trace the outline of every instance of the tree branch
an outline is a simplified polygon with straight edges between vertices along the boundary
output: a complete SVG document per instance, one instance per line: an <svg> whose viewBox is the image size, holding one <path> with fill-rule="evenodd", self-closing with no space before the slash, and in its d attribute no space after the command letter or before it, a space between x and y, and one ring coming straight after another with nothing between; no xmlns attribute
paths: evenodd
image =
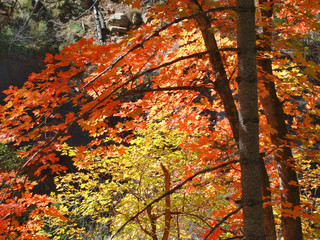
<svg viewBox="0 0 320 240"><path fill-rule="evenodd" d="M179 86L173 87L155 88L141 89L137 89L129 90L117 97L115 100L118 100L128 96L132 96L132 95L144 93L151 92L171 91L179 91L184 90L188 91L192 90L194 91L198 91L206 87L207 89L207 86L202 86Z"/></svg>
<svg viewBox="0 0 320 240"><path fill-rule="evenodd" d="M221 99L224 106L226 116L230 124L235 141L238 142L239 140L239 126L238 111L234 101L232 91L229 84L229 80L226 73L225 67L218 49L219 49L215 36L214 32L212 31L211 20L206 14L200 14L194 17L199 27L203 37L203 40L207 50L214 51L209 54L209 58L214 75L216 80L214 84L214 89L219 95ZM191 8L200 12L204 12L201 6L197 0L189 1L194 3ZM236 11L236 8L233 9Z"/></svg>
<svg viewBox="0 0 320 240"><path fill-rule="evenodd" d="M171 210L171 202L170 195L167 195L165 198L165 227L163 235L162 240L168 240L169 238L170 231L171 225L171 217L172 219ZM169 172L163 164L161 162L161 167L164 174L165 190L165 191L169 191L170 189L170 174Z"/></svg>
<svg viewBox="0 0 320 240"><path fill-rule="evenodd" d="M7 16L3 21L0 26L0 33L1 31L7 23L12 15L13 15L14 8L15 8L18 1L19 0L15 0L13 4L12 5L11 7L10 5L10 10Z"/></svg>
<svg viewBox="0 0 320 240"><path fill-rule="evenodd" d="M237 8L233 6L225 6L227 7L222 7L214 8L197 12L183 17L178 18L155 31L148 37L143 40L138 44L137 44L127 51L127 52L120 56L115 59L111 66L108 67L90 81L83 86L80 90L82 90L95 81L104 74L114 68L117 63L128 55L128 54L141 47L143 47L144 43L145 43L155 37L158 37L160 33L161 32L165 30L171 26L187 19L191 19L196 17L199 16L204 15L208 13L218 12L220 11L231 10L236 11Z"/></svg>
<svg viewBox="0 0 320 240"><path fill-rule="evenodd" d="M60 130L55 136L48 141L43 143L38 151L31 156L18 170L19 173L28 163L29 163L41 152L46 148L48 147L67 131L74 123L88 115L88 114L102 103L108 99L122 88L131 82L139 78L148 73L150 73L161 68L166 67L173 64L186 59L198 57L198 58L211 52L213 51L203 51L205 52L200 52L186 56L183 56L166 63L162 64L158 66L144 71L134 76L119 86L117 87L110 93L107 96L100 100L95 104L88 110L85 112L81 114L74 120L68 124L67 125L64 129ZM222 51L237 51L237 48L223 48L219 50Z"/></svg>
<svg viewBox="0 0 320 240"><path fill-rule="evenodd" d="M243 206L239 206L237 209L231 212L224 217L223 216L222 220L217 223L210 231L204 239L205 240L207 240L210 235L223 223L230 217L238 212L239 212L242 207Z"/></svg>
<svg viewBox="0 0 320 240"><path fill-rule="evenodd" d="M196 177L202 174L208 173L218 169L221 168L225 167L231 164L238 163L239 163L239 160L235 160L225 163L221 164L215 167L204 169L195 173L195 174L189 177L179 184L177 185L169 191L163 194L159 197L155 199L138 212L123 224L109 239L110 240L114 238L126 225L132 221L141 214L154 204L158 202L167 196L172 194L173 193L177 190L181 189L183 185L184 185L188 182L193 180ZM238 212L240 210L239 208Z"/></svg>
<svg viewBox="0 0 320 240"><path fill-rule="evenodd" d="M151 237L152 237L152 235L148 230L143 227L138 217L137 216L136 220L138 223L142 231Z"/></svg>
<svg viewBox="0 0 320 240"><path fill-rule="evenodd" d="M96 6L96 5L99 1L100 0L95 0L90 7L86 10L80 15L77 17L73 19L75 21L79 19L86 14L88 14L86 13L92 9L92 8Z"/></svg>
<svg viewBox="0 0 320 240"><path fill-rule="evenodd" d="M171 212L172 215L184 215L193 217L198 219L206 225L207 227L212 228L213 228L205 219L200 216L199 215L185 212Z"/></svg>
<svg viewBox="0 0 320 240"><path fill-rule="evenodd" d="M177 62L187 59L195 57L200 57L207 54L222 51L237 51L237 48L224 48L220 49L216 49L198 53L193 54L188 56L184 56L176 59L170 62L165 63L159 66L145 71L137 75L123 84L118 87L107 96L101 100L86 112L79 116L62 130L58 132L56 136L49 141L42 144L41 148L26 161L26 163L17 171L20 171L38 155L42 151L47 147L51 145L59 137L65 132L76 122L97 107L101 103L108 99L114 93L127 84L140 77L146 74L167 66L171 65ZM140 47L143 47L144 43L159 35L159 33L165 30L169 27L184 20L194 18L201 15L220 11L231 10L236 11L236 7L232 6L222 7L214 8L203 11L198 12L179 18L156 30L152 34L130 49L124 54L115 59L112 65L108 67L90 81L83 86L80 90L80 92L89 85L95 81L104 74L114 68L116 64L131 52ZM55 110L59 109L63 105L71 101L68 99L55 108ZM42 125L41 123L37 128ZM93 5L97 2L96 1Z"/></svg>

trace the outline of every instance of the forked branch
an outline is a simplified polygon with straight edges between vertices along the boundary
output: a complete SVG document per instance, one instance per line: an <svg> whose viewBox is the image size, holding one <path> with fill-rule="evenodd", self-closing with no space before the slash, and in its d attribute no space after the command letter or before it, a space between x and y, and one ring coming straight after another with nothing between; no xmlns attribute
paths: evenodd
<svg viewBox="0 0 320 240"><path fill-rule="evenodd" d="M123 224L109 239L110 240L111 240L124 229L127 224L134 220L140 215L154 204L158 202L167 196L182 188L186 183L191 181L196 177L203 174L214 171L221 168L225 167L232 164L239 163L239 160L233 160L228 162L227 162L211 168L204 169L200 171L196 172L196 173L189 177L179 184L177 185L169 191L168 191L157 198L155 199L144 207L143 209L138 212ZM227 215L228 217L232 216L228 216L229 214ZM238 212L240 210L239 208Z"/></svg>

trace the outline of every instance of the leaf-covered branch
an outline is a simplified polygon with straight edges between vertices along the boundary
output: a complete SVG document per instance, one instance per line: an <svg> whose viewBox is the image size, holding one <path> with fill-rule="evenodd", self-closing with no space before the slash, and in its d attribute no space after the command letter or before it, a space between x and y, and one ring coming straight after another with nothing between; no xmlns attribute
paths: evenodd
<svg viewBox="0 0 320 240"><path fill-rule="evenodd" d="M99 74L90 81L83 86L82 86L81 90L85 89L86 87L95 81L104 74L112 69L123 59L130 53L137 49L141 47L148 41L149 41L155 37L158 37L161 32L167 29L171 26L187 19L192 19L198 16L204 15L204 14L217 12L221 11L230 10L236 11L236 7L230 6L225 6L227 7L222 7L214 8L197 12L183 17L178 18L171 22L154 31L149 37L147 37L139 43L134 46L122 55L116 58L111 66L110 66L106 68Z"/></svg>
<svg viewBox="0 0 320 240"><path fill-rule="evenodd" d="M239 161L237 160L234 160L227 162L211 168L204 169L200 171L197 172L191 176L187 178L182 182L178 184L173 188L169 191L163 194L148 204L141 210L138 212L123 224L109 239L110 240L114 238L117 234L121 232L121 230L125 228L126 225L132 221L141 214L153 205L161 200L167 196L182 188L186 183L191 181L196 177L203 174L214 171L221 168L225 167L231 164L239 163Z"/></svg>
<svg viewBox="0 0 320 240"><path fill-rule="evenodd" d="M207 240L214 231L222 224L230 217L235 214L241 210L242 206L239 206L239 207L225 216L214 226L206 236L204 239L205 240Z"/></svg>
<svg viewBox="0 0 320 240"><path fill-rule="evenodd" d="M115 88L113 91L106 96L100 100L89 109L81 114L72 121L73 122L68 123L66 127L58 132L57 134L48 141L44 142L41 146L39 150L32 155L19 169L20 172L25 166L26 166L40 153L46 148L50 146L53 143L60 137L75 123L79 120L82 119L87 116L92 110L96 109L99 105L103 103L107 100L111 98L112 94L113 95L130 83L143 76L146 74L153 72L157 70L171 65L184 60L192 58L198 58L203 56L214 51L203 51L205 52L200 52L192 54L187 56L183 56L153 68L151 68L140 73L139 73L128 80L124 83ZM237 51L237 49L235 48L222 48L221 51ZM186 90L186 88L181 86L181 90Z"/></svg>

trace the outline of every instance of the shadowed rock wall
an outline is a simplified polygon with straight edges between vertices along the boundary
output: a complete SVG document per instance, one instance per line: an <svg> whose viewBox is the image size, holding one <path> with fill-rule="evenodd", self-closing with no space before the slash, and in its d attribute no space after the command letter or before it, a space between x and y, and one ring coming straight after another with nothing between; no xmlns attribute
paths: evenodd
<svg viewBox="0 0 320 240"><path fill-rule="evenodd" d="M4 100L5 95L1 91L8 89L10 85L21 87L28 78L29 75L33 72L40 72L44 65L42 56L34 56L14 55L10 56L0 55L0 101Z"/></svg>

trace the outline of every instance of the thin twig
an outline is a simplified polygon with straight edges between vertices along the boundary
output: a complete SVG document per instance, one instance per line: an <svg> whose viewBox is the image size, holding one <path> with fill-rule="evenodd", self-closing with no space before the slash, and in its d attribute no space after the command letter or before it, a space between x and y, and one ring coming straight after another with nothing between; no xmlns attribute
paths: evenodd
<svg viewBox="0 0 320 240"><path fill-rule="evenodd" d="M35 1L35 3L31 12L29 16L22 27L19 30L15 35L14 39L12 41L11 39L11 44L13 44L16 40L17 42L17 39L21 33L23 31L24 31L29 24L29 23L37 8L39 3L41 2L38 0L39 1Z"/></svg>
<svg viewBox="0 0 320 240"><path fill-rule="evenodd" d="M237 236L233 237L224 239L222 240L228 240L239 239L243 239L243 236Z"/></svg>
<svg viewBox="0 0 320 240"><path fill-rule="evenodd" d="M181 215L190 216L194 218L196 218L205 224L207 227L212 228L213 228L204 218L196 214L194 214L186 212L171 212L172 215L178 215L176 216Z"/></svg>
<svg viewBox="0 0 320 240"><path fill-rule="evenodd" d="M231 10L236 11L237 8L233 6L222 7L214 8L199 12L175 19L175 20L156 30L148 37L143 40L138 44L137 44L131 48L125 53L119 57L115 58L114 62L110 66L106 68L91 80L84 85L79 91L80 93L87 87L107 72L113 69L119 61L126 57L129 53L141 47L148 41L155 37L159 36L159 33L165 30L169 27L175 24L185 20L190 19L203 14L216 12L220 11ZM189 58L185 56L165 64L160 67L147 70L137 75L136 79L144 75L144 74L152 72L162 67L168 66L179 61ZM208 51L200 53L196 53L200 57L206 54L215 52L220 51L237 51L237 48L222 48L217 50L212 51ZM59 104L48 116L49 118L53 113L53 112L61 107L65 104L71 101L71 98ZM44 124L40 123L37 128ZM195 55L189 55L193 57L198 57ZM92 8L95 3L91 6Z"/></svg>
<svg viewBox="0 0 320 240"><path fill-rule="evenodd" d="M220 51L237 51L237 48L223 48L218 50L210 51L206 51L193 54L186 56L180 57L176 59L166 63L160 65L154 68L149 69L138 74L133 77L124 83L117 87L109 94L101 100L99 101L87 111L80 115L74 120L68 124L65 128L61 130L52 138L48 141L44 142L40 147L40 149L33 154L19 169L18 167L18 173L22 171L24 167L28 165L34 158L53 143L61 136L75 123L79 120L83 118L102 103L108 99L119 90L131 82L137 79L146 74L154 71L171 65L180 61L192 58L201 57L209 53ZM179 18L168 24L154 31L154 33L133 47L124 54L117 58L115 60L112 65L107 68L94 78L83 86L81 89L82 90L95 81L105 73L115 67L116 64L131 52L138 48L143 46L144 43L150 40L154 37L159 36L159 33L163 31L172 25L180 22L184 20L193 18L199 15L205 14L210 12L214 12L228 10L236 10L236 7L228 6L230 7L222 7L210 9L200 12L188 15L184 17ZM55 110L59 109L63 105L71 100L67 100L60 104L50 115L51 116ZM39 127L44 124L40 123L35 129L39 128ZM35 9L35 6L30 16L31 17Z"/></svg>
<svg viewBox="0 0 320 240"><path fill-rule="evenodd" d="M77 20L83 16L95 6L99 1L100 0L95 0L93 4L86 10L85 11L84 13L83 13L79 16L73 19L73 20Z"/></svg>
<svg viewBox="0 0 320 240"><path fill-rule="evenodd" d="M170 231L171 227L171 221L172 217L171 212L171 200L170 195L167 195L165 198L165 223L162 240L168 240L169 238ZM162 163L160 163L160 165L164 174L165 184L165 191L169 191L171 182L170 181L170 173Z"/></svg>

